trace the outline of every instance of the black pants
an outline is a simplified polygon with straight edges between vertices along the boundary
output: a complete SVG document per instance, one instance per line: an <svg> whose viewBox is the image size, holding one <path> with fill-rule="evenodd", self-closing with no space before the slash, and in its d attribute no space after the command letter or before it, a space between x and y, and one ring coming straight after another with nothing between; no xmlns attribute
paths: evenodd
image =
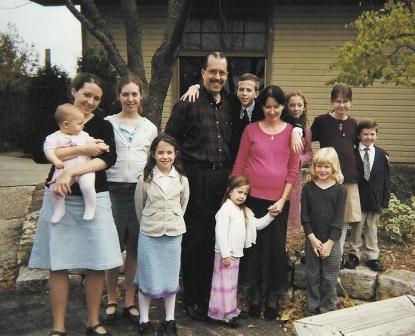
<svg viewBox="0 0 415 336"><path fill-rule="evenodd" d="M215 170L185 165L186 174L189 180L190 194L190 198L184 218L185 218L187 232L183 235L182 250L182 271L184 302L187 306L198 304L203 310L207 310L209 300L214 259L215 215L219 209L227 185L229 173L228 168L223 168Z"/></svg>
<svg viewBox="0 0 415 336"><path fill-rule="evenodd" d="M286 251L286 241L287 223L289 208L289 202L286 202L282 211L266 228L257 232L257 237L256 244L249 248L244 250L244 257L241 258L239 284L249 288L249 305L263 305L275 308L278 306L278 297L289 288L289 270L288 259ZM275 202L252 197L248 197L247 205L253 212L255 216L259 218L263 216L268 212L267 208Z"/></svg>

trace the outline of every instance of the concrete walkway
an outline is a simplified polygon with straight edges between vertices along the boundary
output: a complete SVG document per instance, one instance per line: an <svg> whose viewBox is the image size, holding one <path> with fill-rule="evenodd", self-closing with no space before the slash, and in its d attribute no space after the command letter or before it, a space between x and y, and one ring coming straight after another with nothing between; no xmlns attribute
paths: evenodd
<svg viewBox="0 0 415 336"><path fill-rule="evenodd" d="M31 157L23 155L22 153L16 152L8 152L6 153L0 153L0 187L24 186L35 185L45 181L51 166L50 164L36 164Z"/></svg>
<svg viewBox="0 0 415 336"><path fill-rule="evenodd" d="M52 320L48 292L19 292L0 290L0 335L7 336L45 336L50 333ZM176 312L176 321L178 325L178 335L185 336L245 336L262 335L272 336L295 335L295 332L285 333L280 326L278 321L266 321L258 319L241 320L241 326L237 329L231 329L212 322L207 323L192 321L183 311L181 303L177 299ZM85 301L82 287L71 289L67 313L67 336L85 335L85 320L86 316ZM138 329L128 321L119 317L116 326L108 327L113 336L138 336ZM159 321L163 321L164 311L163 301L153 301L150 310L150 319L158 325Z"/></svg>

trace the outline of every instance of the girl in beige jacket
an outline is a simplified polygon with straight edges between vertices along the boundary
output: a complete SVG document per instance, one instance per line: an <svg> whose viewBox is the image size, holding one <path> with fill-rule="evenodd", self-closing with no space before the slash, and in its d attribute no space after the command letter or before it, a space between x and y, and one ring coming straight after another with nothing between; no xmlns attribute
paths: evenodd
<svg viewBox="0 0 415 336"><path fill-rule="evenodd" d="M140 335L151 335L153 327L149 320L149 308L151 299L165 298L166 319L162 323L162 328L167 335L177 334L174 314L176 294L179 290L179 278L182 236L186 230L185 223L183 217L189 198L189 184L182 167L177 157L178 149L176 141L170 135L162 134L154 139L151 145L149 157L143 173L139 178L135 195L136 211L140 226L140 230L138 242L138 265L135 282L139 292L140 323L139 328Z"/></svg>

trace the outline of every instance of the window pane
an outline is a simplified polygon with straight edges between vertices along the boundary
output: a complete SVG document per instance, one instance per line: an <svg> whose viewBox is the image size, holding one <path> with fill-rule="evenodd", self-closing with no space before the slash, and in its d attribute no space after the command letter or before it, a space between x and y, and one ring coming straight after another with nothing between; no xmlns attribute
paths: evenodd
<svg viewBox="0 0 415 336"><path fill-rule="evenodd" d="M201 23L201 31L206 33L215 32L220 32L221 30L221 24L219 20L217 19L203 19Z"/></svg>
<svg viewBox="0 0 415 336"><path fill-rule="evenodd" d="M199 83L201 80L201 69L204 61L204 57L180 57L180 96L184 94L187 90L189 86Z"/></svg>
<svg viewBox="0 0 415 336"><path fill-rule="evenodd" d="M243 33L225 33L223 34L224 44L224 49L232 50L236 50L244 48L243 47Z"/></svg>
<svg viewBox="0 0 415 336"><path fill-rule="evenodd" d="M225 18L223 25L223 31L226 32L243 32L243 20L232 19L226 20Z"/></svg>
<svg viewBox="0 0 415 336"><path fill-rule="evenodd" d="M202 33L201 35L201 39L202 49L223 49L220 42L220 34L218 33Z"/></svg>
<svg viewBox="0 0 415 336"><path fill-rule="evenodd" d="M244 37L244 49L255 50L262 50L266 48L265 34L261 33L246 33Z"/></svg>
<svg viewBox="0 0 415 336"><path fill-rule="evenodd" d="M265 32L266 30L266 19L264 18L263 20L259 19L256 21L246 21L245 24L245 32Z"/></svg>
<svg viewBox="0 0 415 336"><path fill-rule="evenodd" d="M200 19L198 18L192 17L189 22L187 22L185 30L187 32L200 32Z"/></svg>
<svg viewBox="0 0 415 336"><path fill-rule="evenodd" d="M185 33L183 37L182 44L182 48L189 49L199 49L201 48L200 37L200 33Z"/></svg>

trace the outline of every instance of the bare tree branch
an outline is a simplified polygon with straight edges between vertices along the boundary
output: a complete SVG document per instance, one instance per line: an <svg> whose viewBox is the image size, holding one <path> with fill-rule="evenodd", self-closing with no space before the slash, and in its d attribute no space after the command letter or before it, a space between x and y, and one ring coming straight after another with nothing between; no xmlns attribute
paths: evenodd
<svg viewBox="0 0 415 336"><path fill-rule="evenodd" d="M174 65L175 64L185 27L192 7L193 0L169 0L168 14L163 40L160 46L155 52L152 59L152 74L149 86L149 96L144 105L144 111L150 112L149 117L158 127L161 122L161 114L155 113L155 115L151 114L151 111L158 111L159 107L156 102L164 102L171 79Z"/></svg>
<svg viewBox="0 0 415 336"><path fill-rule="evenodd" d="M93 1L86 1L84 0L80 1L82 6L88 14L88 17L84 15L79 11L76 8L71 0L65 0L66 6L71 12L97 39L104 47L108 54L108 56L115 69L120 76L129 73L128 68L125 62L121 56L117 48L113 37L110 31L106 27L105 20L101 16Z"/></svg>
<svg viewBox="0 0 415 336"><path fill-rule="evenodd" d="M127 47L127 58L128 62L127 65L130 70L138 75L141 79L145 87L145 91L148 92L148 83L146 78L143 58L142 41L141 23L138 9L137 4L135 0L121 0L122 9L125 28L126 33Z"/></svg>

